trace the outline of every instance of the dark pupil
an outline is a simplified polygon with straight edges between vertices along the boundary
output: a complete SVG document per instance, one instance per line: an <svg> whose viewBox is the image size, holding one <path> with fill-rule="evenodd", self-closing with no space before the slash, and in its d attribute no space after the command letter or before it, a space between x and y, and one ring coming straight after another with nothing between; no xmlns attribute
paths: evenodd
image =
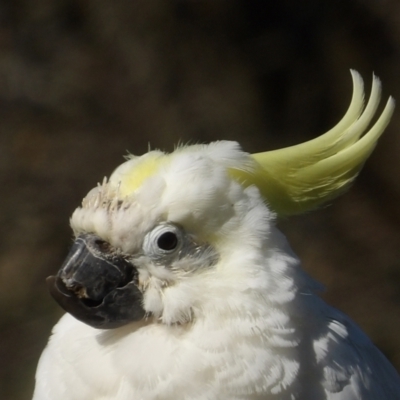
<svg viewBox="0 0 400 400"><path fill-rule="evenodd" d="M165 232L158 238L157 243L158 247L163 250L171 250L175 249L178 243L178 240L176 235L172 232Z"/></svg>

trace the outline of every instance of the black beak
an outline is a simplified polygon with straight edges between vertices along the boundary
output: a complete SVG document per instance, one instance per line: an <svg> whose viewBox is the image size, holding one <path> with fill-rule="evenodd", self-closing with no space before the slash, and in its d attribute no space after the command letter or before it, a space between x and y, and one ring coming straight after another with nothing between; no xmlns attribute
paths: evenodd
<svg viewBox="0 0 400 400"><path fill-rule="evenodd" d="M56 276L51 276L46 279L51 294L63 309L79 320L95 328L110 329L122 326L130 322L142 319L145 314L142 305L143 296L137 285L138 281L138 274L136 268L121 256L111 252L108 244L97 236L89 234L85 234L78 237L72 247L64 263Z"/></svg>

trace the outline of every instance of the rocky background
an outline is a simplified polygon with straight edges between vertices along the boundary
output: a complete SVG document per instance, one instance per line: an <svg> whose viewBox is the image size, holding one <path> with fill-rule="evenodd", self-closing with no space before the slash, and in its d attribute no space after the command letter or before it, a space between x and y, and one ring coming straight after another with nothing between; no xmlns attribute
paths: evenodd
<svg viewBox="0 0 400 400"><path fill-rule="evenodd" d="M384 100L391 94L400 100L400 3L396 0L279 0L174 0L0 0L0 371L0 399L5 400L30 400L37 360L61 311L48 295L44 279L58 269L71 243L69 216L86 192L119 164L127 150L135 154L146 152L149 146L169 151L179 142L207 142L219 139L238 140L249 153L276 148L313 138L333 126L346 111L351 95L350 67L356 69L364 76L368 93L373 70L382 79ZM398 109L390 126L351 191L325 209L280 223L307 270L327 287L324 297L356 320L394 364L400 370L400 130L400 113Z"/></svg>

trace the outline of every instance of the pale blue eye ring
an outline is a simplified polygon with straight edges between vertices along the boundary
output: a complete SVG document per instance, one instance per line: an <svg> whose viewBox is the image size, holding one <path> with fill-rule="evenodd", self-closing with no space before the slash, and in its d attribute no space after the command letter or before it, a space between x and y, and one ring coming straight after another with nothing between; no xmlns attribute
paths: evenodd
<svg viewBox="0 0 400 400"><path fill-rule="evenodd" d="M172 254L178 251L182 247L183 241L183 234L180 228L173 224L169 223L162 223L156 227L146 235L144 239L143 248L146 253L150 255L157 256Z"/></svg>

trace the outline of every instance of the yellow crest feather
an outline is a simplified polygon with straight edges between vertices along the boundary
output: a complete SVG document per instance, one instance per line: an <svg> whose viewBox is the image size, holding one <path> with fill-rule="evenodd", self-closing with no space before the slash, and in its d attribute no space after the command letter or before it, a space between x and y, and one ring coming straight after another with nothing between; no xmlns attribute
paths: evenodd
<svg viewBox="0 0 400 400"><path fill-rule="evenodd" d="M374 76L370 97L367 105L364 110L364 97L363 80L356 71L351 70L353 85L353 96L348 110L340 122L333 128L321 136L301 144L278 150L254 154L252 156L256 164L255 171L244 171L234 170L230 173L245 185L256 185L272 209L280 215L290 215L302 213L315 208L333 199L342 193L350 186L374 148L378 139L388 124L394 111L395 101L390 97L382 114L368 132L363 135L374 115L380 100L381 86L379 79Z"/></svg>
<svg viewBox="0 0 400 400"><path fill-rule="evenodd" d="M167 161L169 159L167 154L159 151L152 151L140 157L133 157L127 162L123 164L115 170L110 179L119 183L119 195L123 197L131 194L141 186L145 180L154 175Z"/></svg>

